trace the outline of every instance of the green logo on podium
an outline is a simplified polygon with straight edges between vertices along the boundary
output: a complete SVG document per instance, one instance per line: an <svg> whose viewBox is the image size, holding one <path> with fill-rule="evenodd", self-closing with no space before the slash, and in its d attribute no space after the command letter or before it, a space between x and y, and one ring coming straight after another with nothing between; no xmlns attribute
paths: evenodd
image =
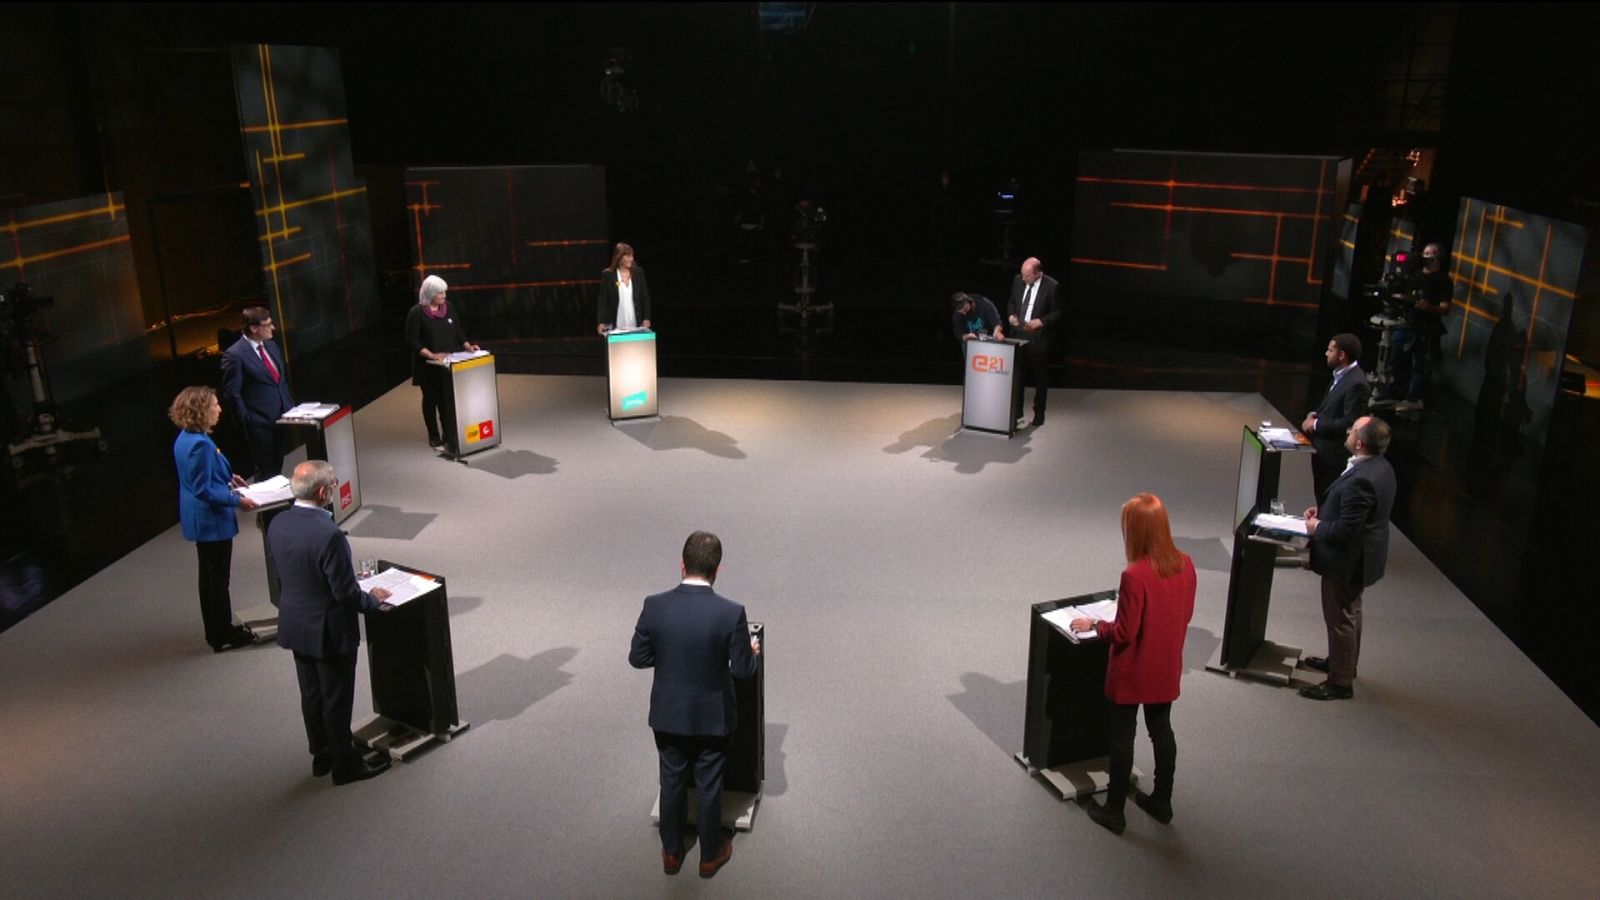
<svg viewBox="0 0 1600 900"><path fill-rule="evenodd" d="M648 391L642 391L626 396L621 401L621 410L625 412L634 409L644 406L648 398Z"/></svg>

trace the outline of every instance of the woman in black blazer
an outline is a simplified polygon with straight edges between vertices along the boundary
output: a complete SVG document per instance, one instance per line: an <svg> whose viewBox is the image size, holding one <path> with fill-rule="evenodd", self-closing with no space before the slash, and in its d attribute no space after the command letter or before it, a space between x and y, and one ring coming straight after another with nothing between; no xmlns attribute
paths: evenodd
<svg viewBox="0 0 1600 900"><path fill-rule="evenodd" d="M650 313L650 295L642 270L634 264L634 251L630 244L620 242L615 246L610 266L602 272L601 285L597 307L598 333L602 335L615 328L651 328Z"/></svg>

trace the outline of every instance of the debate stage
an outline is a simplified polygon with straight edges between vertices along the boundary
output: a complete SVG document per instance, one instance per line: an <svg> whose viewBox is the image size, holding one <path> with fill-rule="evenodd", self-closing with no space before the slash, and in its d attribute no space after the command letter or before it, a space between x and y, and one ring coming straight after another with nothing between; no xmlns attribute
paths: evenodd
<svg viewBox="0 0 1600 900"><path fill-rule="evenodd" d="M9 897L648 896L698 883L692 872L663 877L650 818L657 764L646 719L651 674L627 666L628 642L643 596L675 584L682 540L697 527L721 535L726 553L717 588L766 625L767 786L751 832L737 837L733 861L706 890L738 897L1179 895L1184 896L1600 896L1600 731L1396 530L1386 578L1366 593L1363 657L1354 701L1315 704L1289 690L1213 675L1226 595L1241 426L1280 417L1259 395L1054 389L1047 425L1012 438L960 433L961 387L663 379L659 422L608 423L604 377L500 376L501 447L457 465L427 450L415 388L404 384L355 413L364 508L345 523L356 557L387 558L448 577L459 707L471 730L372 781L339 788L311 778L290 654L270 645L213 655L201 639L194 550L173 527L0 636L0 894ZM1173 720L1180 747L1172 826L1158 825L1130 803L1127 834L1114 838L1012 761L1022 744L1030 604L1115 587L1123 564L1118 508L1138 491L1158 493L1172 511L1174 535L1199 569L1199 594ZM1278 569L1267 637L1321 655L1325 648L1315 575ZM247 512L233 550L234 609L266 600L260 536ZM1310 504L1309 459L1288 459L1283 492L1291 510ZM364 651L355 720L371 709ZM1135 765L1152 768L1142 723Z"/></svg>

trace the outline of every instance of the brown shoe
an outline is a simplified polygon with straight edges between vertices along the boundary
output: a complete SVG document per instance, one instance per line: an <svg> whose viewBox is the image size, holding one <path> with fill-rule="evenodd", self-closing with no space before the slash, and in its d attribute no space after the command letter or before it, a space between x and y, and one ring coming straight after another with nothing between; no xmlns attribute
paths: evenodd
<svg viewBox="0 0 1600 900"><path fill-rule="evenodd" d="M664 873L667 875L675 875L680 871L682 864L682 858L681 854L675 855L663 851L661 855L662 859Z"/></svg>
<svg viewBox="0 0 1600 900"><path fill-rule="evenodd" d="M699 877L707 879L712 877L731 859L732 851L732 837L727 837L720 853L714 858L708 862L699 863Z"/></svg>

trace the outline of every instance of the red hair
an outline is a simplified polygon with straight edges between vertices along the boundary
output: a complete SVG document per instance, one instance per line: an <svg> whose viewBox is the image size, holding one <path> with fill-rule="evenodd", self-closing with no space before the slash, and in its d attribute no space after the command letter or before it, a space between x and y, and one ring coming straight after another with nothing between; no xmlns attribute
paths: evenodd
<svg viewBox="0 0 1600 900"><path fill-rule="evenodd" d="M1164 578L1174 576L1182 570L1185 556L1173 543L1168 515L1160 499L1153 494L1141 493L1126 502L1121 510L1121 523L1124 540L1126 560L1131 564L1147 557L1158 575Z"/></svg>

